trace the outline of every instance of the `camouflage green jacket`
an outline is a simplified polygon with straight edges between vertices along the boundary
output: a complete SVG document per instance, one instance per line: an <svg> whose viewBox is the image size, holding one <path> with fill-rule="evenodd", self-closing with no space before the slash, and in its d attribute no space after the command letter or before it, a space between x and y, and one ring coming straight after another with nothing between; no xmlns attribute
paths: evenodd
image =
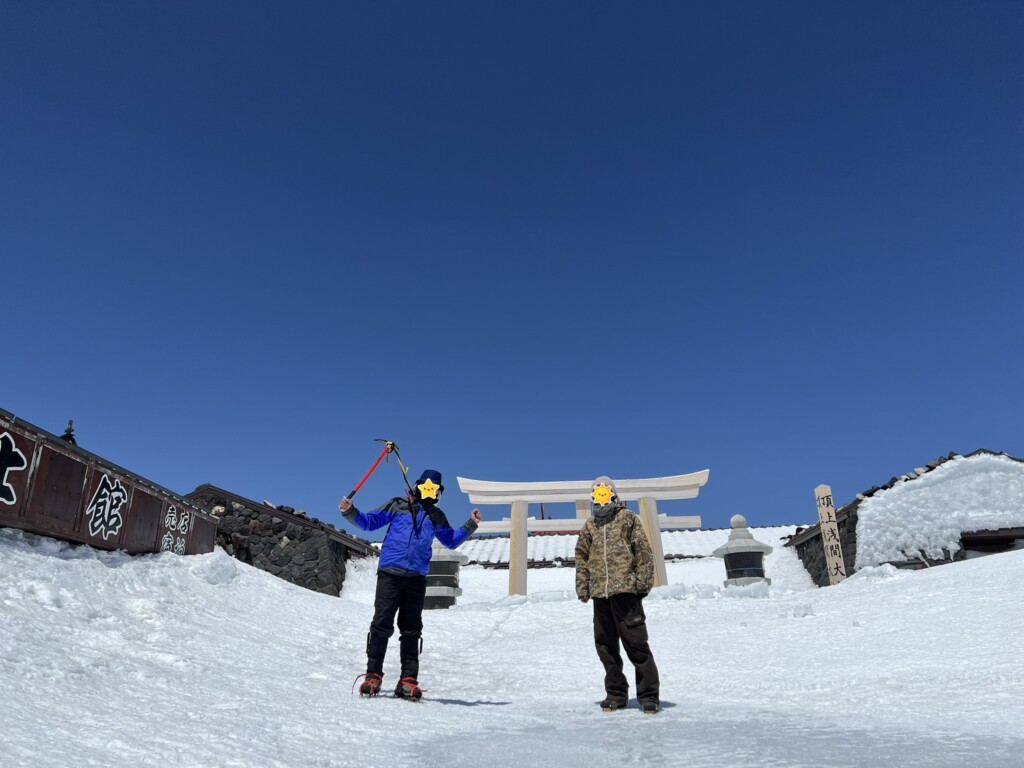
<svg viewBox="0 0 1024 768"><path fill-rule="evenodd" d="M576 584L577 595L582 601L624 593L648 594L653 584L654 570L652 551L639 517L620 502L618 508L603 520L594 517L588 518L580 532L575 550Z"/></svg>

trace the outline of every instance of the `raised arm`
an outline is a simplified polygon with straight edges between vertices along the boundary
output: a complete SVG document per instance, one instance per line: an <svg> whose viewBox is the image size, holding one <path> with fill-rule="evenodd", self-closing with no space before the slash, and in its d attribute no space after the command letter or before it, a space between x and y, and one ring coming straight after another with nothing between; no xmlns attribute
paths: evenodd
<svg viewBox="0 0 1024 768"><path fill-rule="evenodd" d="M475 532L482 517L478 509L474 509L471 513L470 518L461 526L457 529L452 529L445 518L436 521L434 535L446 547L455 549Z"/></svg>
<svg viewBox="0 0 1024 768"><path fill-rule="evenodd" d="M365 513L359 511L353 504L349 498L345 497L339 502L339 509L346 520L361 529L367 531L376 530L388 524L395 515L390 509L390 504L384 508Z"/></svg>

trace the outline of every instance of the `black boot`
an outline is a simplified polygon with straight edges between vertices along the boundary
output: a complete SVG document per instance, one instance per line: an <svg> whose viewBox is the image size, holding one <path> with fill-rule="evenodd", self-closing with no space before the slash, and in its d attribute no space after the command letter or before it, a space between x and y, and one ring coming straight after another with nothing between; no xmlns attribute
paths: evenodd
<svg viewBox="0 0 1024 768"><path fill-rule="evenodd" d="M418 701L422 696L422 691L418 685L419 655L422 645L421 636L418 632L400 635L401 677L395 691L395 697Z"/></svg>
<svg viewBox="0 0 1024 768"><path fill-rule="evenodd" d="M383 665L388 643L388 636L375 634L371 631L367 636L367 645L366 649L367 657L367 673L373 673L379 676L383 677Z"/></svg>
<svg viewBox="0 0 1024 768"><path fill-rule="evenodd" d="M418 634L404 634L400 636L400 647L401 677L417 679L419 667L419 655L422 645L422 637Z"/></svg>

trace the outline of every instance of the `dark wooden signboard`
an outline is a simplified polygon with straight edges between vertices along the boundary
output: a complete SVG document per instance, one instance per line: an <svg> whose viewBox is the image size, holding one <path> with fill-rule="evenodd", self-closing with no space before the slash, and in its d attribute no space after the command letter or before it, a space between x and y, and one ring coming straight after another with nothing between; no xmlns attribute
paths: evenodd
<svg viewBox="0 0 1024 768"><path fill-rule="evenodd" d="M110 550L118 549L133 553L169 551L179 554L200 554L212 551L216 542L217 519L189 500L24 421L0 408L0 526L13 527L40 534Z"/></svg>

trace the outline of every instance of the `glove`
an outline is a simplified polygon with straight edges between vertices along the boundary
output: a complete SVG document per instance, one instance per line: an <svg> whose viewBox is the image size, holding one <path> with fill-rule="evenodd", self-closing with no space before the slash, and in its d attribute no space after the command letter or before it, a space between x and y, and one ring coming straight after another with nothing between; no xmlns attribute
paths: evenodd
<svg viewBox="0 0 1024 768"><path fill-rule="evenodd" d="M649 591L645 591L643 592L639 592L638 591L637 596L641 601L649 595Z"/></svg>

